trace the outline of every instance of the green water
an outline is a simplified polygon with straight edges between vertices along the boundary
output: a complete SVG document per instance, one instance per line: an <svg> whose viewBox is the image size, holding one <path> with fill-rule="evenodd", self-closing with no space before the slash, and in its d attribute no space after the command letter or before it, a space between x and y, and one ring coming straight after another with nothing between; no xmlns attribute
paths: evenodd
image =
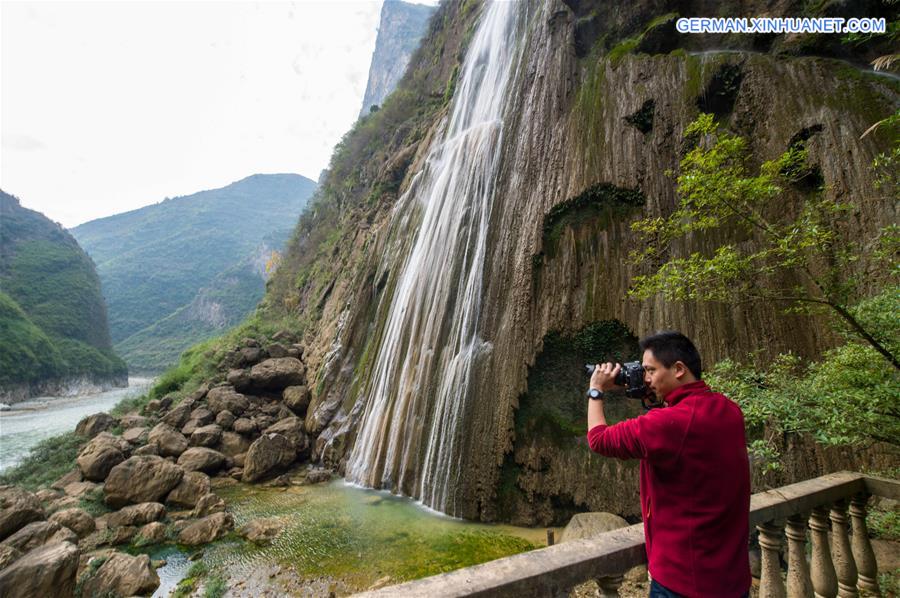
<svg viewBox="0 0 900 598"><path fill-rule="evenodd" d="M390 576L394 583L448 571L536 548L544 544L545 530L473 523L451 518L428 510L408 499L377 491L362 489L337 481L327 484L278 488L238 485L215 490L225 500L238 528L255 518L279 518L286 527L269 546L256 546L238 539L227 539L206 548L201 560L212 569L226 572L233 578L248 575L260 566L275 563L291 568L302 576L312 578L325 576L340 580L349 586L364 589L380 578ZM164 584L156 595L163 595L186 573L189 562L168 550L169 565L158 571Z"/></svg>

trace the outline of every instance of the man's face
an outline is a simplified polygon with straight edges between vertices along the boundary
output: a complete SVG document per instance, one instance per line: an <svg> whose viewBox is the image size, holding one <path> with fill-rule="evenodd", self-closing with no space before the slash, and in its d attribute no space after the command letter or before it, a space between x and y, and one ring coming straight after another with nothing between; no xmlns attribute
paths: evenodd
<svg viewBox="0 0 900 598"><path fill-rule="evenodd" d="M667 367L657 360L650 349L643 352L642 363L645 373L644 381L660 401L671 391L685 383L683 379L686 368L681 362L674 363L671 367Z"/></svg>

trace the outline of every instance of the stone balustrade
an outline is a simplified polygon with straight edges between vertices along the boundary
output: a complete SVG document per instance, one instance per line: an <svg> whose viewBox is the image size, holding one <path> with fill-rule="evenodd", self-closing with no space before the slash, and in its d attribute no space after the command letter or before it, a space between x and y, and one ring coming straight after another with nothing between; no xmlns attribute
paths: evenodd
<svg viewBox="0 0 900 598"><path fill-rule="evenodd" d="M878 594L877 568L865 521L867 499L872 495L900 500L900 482L851 472L840 472L755 494L751 498L750 525L758 530L761 555L760 598L806 597L811 596L826 598L859 596L859 589ZM642 523L586 539L563 543L443 574L360 594L369 598L481 596L522 598L567 596L573 587L590 580L601 580L601 596L616 596L625 571L646 562ZM782 577L781 556L786 551L787 575ZM811 542L811 558L807 561L807 539Z"/></svg>

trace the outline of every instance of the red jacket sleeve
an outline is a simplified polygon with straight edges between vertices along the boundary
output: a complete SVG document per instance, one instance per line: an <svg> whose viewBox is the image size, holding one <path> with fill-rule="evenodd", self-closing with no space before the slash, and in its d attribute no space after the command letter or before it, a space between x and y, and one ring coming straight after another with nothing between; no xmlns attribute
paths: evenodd
<svg viewBox="0 0 900 598"><path fill-rule="evenodd" d="M588 442L592 451L605 456L621 459L647 459L654 462L661 462L678 457L694 412L690 409L661 408L653 410L636 418L623 421L611 426L598 425L588 430Z"/></svg>

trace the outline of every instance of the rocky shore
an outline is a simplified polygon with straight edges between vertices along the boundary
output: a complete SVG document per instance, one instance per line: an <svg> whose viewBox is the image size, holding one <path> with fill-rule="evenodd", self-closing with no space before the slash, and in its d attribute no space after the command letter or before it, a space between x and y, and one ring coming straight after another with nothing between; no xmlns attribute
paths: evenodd
<svg viewBox="0 0 900 598"><path fill-rule="evenodd" d="M168 395L145 403L142 408L117 418L102 412L81 419L75 432L85 440L72 470L48 486L32 492L15 486L0 486L0 587L5 597L49 596L150 595L159 586L158 565L147 556L122 552L157 544L176 544L186 547L200 546L234 534L256 543L271 541L281 531L277 522L254 520L235 532L233 517L215 488L238 481L279 485L326 482L333 476L330 470L308 466L311 442L304 423L309 400L302 346L290 343L289 333L279 333L264 347L255 339L245 339L224 359L221 372L228 382L202 386L187 396Z"/></svg>
<svg viewBox="0 0 900 598"><path fill-rule="evenodd" d="M87 394L103 392L117 388L128 388L128 373L106 379L101 379L85 376L60 380L50 380L33 384L22 384L0 388L0 403L11 405L29 400L33 398L46 396L59 397L72 397Z"/></svg>

